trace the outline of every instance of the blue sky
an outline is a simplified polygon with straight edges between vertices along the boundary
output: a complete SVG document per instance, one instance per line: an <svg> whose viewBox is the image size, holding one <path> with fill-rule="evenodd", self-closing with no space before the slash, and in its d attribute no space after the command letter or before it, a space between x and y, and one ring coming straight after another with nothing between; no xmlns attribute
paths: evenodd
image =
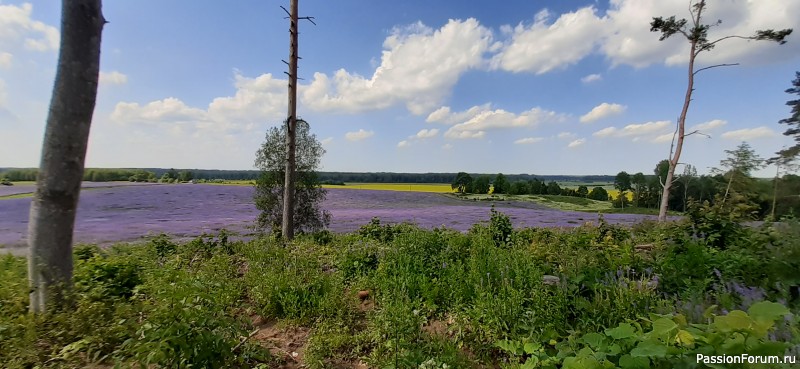
<svg viewBox="0 0 800 369"><path fill-rule="evenodd" d="M657 162L667 157L671 137L686 87L687 42L678 38L658 42L659 35L648 31L652 16L689 17L686 0L506 1L500 6L484 1L414 1L300 0L301 15L316 16L317 26L301 22L299 115L308 121L326 149L323 171L467 172L555 174L614 174L620 171L651 173ZM279 4L288 8L288 1L136 1L105 1L104 13L108 21L103 34L100 86L87 159L89 167L164 167L218 169L253 169L254 155L268 128L280 123L286 116L286 78L281 60L288 57L288 22ZM786 45L730 40L698 58L701 66L722 63L741 63L734 67L712 69L699 74L687 125L712 137L696 135L687 139L682 160L704 174L744 139L764 158L792 142L778 121L790 115L785 102L795 97L786 94L800 62L800 37L791 34ZM0 167L37 167L57 58L60 2L49 0L23 2L0 0ZM794 0L709 0L708 19L724 21L710 36L747 35L761 28L800 28L800 1ZM774 168L757 173L769 177Z"/></svg>

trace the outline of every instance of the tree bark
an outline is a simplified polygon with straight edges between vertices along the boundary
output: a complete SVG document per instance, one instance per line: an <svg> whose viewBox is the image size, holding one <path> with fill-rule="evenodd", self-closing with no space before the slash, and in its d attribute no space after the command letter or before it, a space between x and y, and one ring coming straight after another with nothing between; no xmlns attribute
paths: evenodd
<svg viewBox="0 0 800 369"><path fill-rule="evenodd" d="M662 222L666 221L670 191L672 186L675 171L679 161L685 136L685 124L686 118L691 101L693 91L694 77L694 65L696 56L697 42L693 40L691 43L689 64L688 69L688 83L683 107L677 123L678 129L677 140L674 153L670 153L671 157L669 160L669 167L666 178L663 184L663 188L658 220ZM697 21L694 23L699 23L700 17L700 10L696 16Z"/></svg>
<svg viewBox="0 0 800 369"><path fill-rule="evenodd" d="M285 240L292 240L294 235L294 204L296 155L296 127L297 71L298 49L298 0L291 0L290 27L290 42L288 100L288 117L286 121L286 149L287 153L285 174L284 189L283 215L282 222L282 235Z"/></svg>
<svg viewBox="0 0 800 369"><path fill-rule="evenodd" d="M71 284L73 266L72 253L73 228L80 190L91 122L96 100L99 73L101 34L105 20L102 14L101 0L62 0L62 9L60 51L54 87L48 115L35 194L31 204L28 233L29 255L28 269L31 292L29 309L33 312L42 312L53 305L62 303L64 294Z"/></svg>

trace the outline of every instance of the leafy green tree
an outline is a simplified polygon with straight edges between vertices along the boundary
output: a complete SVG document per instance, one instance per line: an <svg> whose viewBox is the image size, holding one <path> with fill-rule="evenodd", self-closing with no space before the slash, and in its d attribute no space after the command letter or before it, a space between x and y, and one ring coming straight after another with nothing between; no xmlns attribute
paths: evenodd
<svg viewBox="0 0 800 369"><path fill-rule="evenodd" d="M181 171L178 175L178 180L182 182L186 182L191 181L194 177L193 173L191 171L185 170Z"/></svg>
<svg viewBox="0 0 800 369"><path fill-rule="evenodd" d="M488 194L490 190L491 186L490 187L491 178L487 175L481 175L476 178L473 183L474 185L474 193L479 194Z"/></svg>
<svg viewBox="0 0 800 369"><path fill-rule="evenodd" d="M626 191L631 189L631 178L629 174L625 171L621 171L615 176L614 186L619 192L620 203L621 207L624 208L627 201Z"/></svg>
<svg viewBox="0 0 800 369"><path fill-rule="evenodd" d="M778 122L790 126L784 133L784 135L794 137L796 144L791 147L782 150L777 153L779 157L783 157L788 158L800 156L800 98L788 101L785 104L791 107L791 116ZM791 94L800 95L800 72L796 72L796 78L792 83L793 87L786 90L785 92Z"/></svg>
<svg viewBox="0 0 800 369"><path fill-rule="evenodd" d="M516 181L511 184L510 191L509 193L513 195L522 195L529 194L530 192L530 188L528 183L524 181Z"/></svg>
<svg viewBox="0 0 800 369"><path fill-rule="evenodd" d="M609 197L608 193L603 187L597 186L592 189L588 196L591 199L601 201L608 201Z"/></svg>
<svg viewBox="0 0 800 369"><path fill-rule="evenodd" d="M493 188L493 193L498 194L507 194L510 188L510 184L506 178L502 173L498 173L494 179Z"/></svg>
<svg viewBox="0 0 800 369"><path fill-rule="evenodd" d="M687 203L690 185L692 181L696 179L697 175L697 171L695 167L691 165L687 164L684 168L683 174L677 180L682 184L683 190L683 196L682 200L683 204L683 208L682 210L685 214L687 207Z"/></svg>
<svg viewBox="0 0 800 369"><path fill-rule="evenodd" d="M552 181L547 184L547 194L552 195L561 195L562 190L559 185L556 181Z"/></svg>
<svg viewBox="0 0 800 369"><path fill-rule="evenodd" d="M587 197L589 193L588 187L584 185L580 185L582 186L579 186L576 192L579 197Z"/></svg>
<svg viewBox="0 0 800 369"><path fill-rule="evenodd" d="M638 172L632 176L631 179L632 186L635 192L634 201L635 199L635 206L638 207L640 206L640 201L643 197L644 193L643 193L646 188L647 184L647 180L642 172Z"/></svg>
<svg viewBox="0 0 800 369"><path fill-rule="evenodd" d="M721 24L721 20L711 24L702 24L703 14L706 7L706 0L699 0L691 5L690 11L691 15L691 23L689 24L686 19L676 19L674 15L668 18L654 17L651 23L651 32L660 32L662 37L658 40L662 41L676 34L684 36L689 43L688 82L682 109L678 119L674 138L670 147L669 160L669 169L665 177L662 181L663 193L659 210L659 221L665 221L670 197L670 190L674 181L675 171L679 161L685 137L697 132L685 133L685 123L694 90L694 77L701 71L717 67L729 66L737 64L719 64L695 69L695 61L700 53L711 50L721 42L725 40L735 38L751 40L763 40L774 41L784 45L786 36L792 33L792 29L786 29L777 31L771 30L758 30L751 36L740 36L734 35L722 37L712 41L708 40L708 30L713 26Z"/></svg>
<svg viewBox="0 0 800 369"><path fill-rule="evenodd" d="M465 172L459 172L456 176L455 180L451 185L451 189L455 190L462 194L466 192L468 188L472 187L473 178L467 173Z"/></svg>
<svg viewBox="0 0 800 369"><path fill-rule="evenodd" d="M775 221L779 186L780 181L781 183L780 177L782 173L788 174L788 173L796 171L800 168L800 163L797 163L798 155L790 155L779 153L779 157L770 159L768 162L776 166L776 173L773 182L773 186L772 203L770 213L770 218Z"/></svg>
<svg viewBox="0 0 800 369"><path fill-rule="evenodd" d="M546 185L540 180L536 178L535 178L529 181L529 193L534 195L543 194L546 192Z"/></svg>
<svg viewBox="0 0 800 369"><path fill-rule="evenodd" d="M315 135L311 134L309 124L303 120L297 120L296 133L296 177L293 230L298 233L316 231L327 227L330 221L330 213L321 207L327 193L321 186L316 170L325 151ZM279 233L282 227L286 152L286 135L282 127L272 127L267 133L265 141L256 154L255 166L262 172L256 181L255 204L260 213L257 219L257 226L263 230L269 229L274 233Z"/></svg>
<svg viewBox="0 0 800 369"><path fill-rule="evenodd" d="M721 201L724 203L727 199L734 183L734 179L737 178L738 190L741 192L747 192L746 187L749 187L751 178L750 177L751 172L764 167L764 160L759 156L755 152L746 142L742 142L735 150L724 150L728 157L720 162L721 168L715 168L714 172L722 173L728 180L725 192Z"/></svg>

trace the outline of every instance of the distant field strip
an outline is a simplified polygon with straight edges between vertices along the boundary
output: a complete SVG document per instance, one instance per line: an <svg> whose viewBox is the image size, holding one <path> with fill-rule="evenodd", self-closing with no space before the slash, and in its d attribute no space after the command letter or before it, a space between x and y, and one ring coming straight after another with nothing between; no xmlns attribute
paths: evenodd
<svg viewBox="0 0 800 369"><path fill-rule="evenodd" d="M452 193L453 191L450 184L440 184L392 183L347 183L343 186L333 185L323 185L324 188L374 190L399 191L421 192L438 193Z"/></svg>

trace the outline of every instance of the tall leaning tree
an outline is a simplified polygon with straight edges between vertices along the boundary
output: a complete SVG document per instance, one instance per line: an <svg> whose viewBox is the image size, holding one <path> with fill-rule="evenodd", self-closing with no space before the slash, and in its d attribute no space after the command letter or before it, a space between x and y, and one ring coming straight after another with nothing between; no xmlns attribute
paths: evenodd
<svg viewBox="0 0 800 369"><path fill-rule="evenodd" d="M669 169L665 178L661 184L663 189L659 213L659 221L665 221L668 208L670 190L675 180L675 171L679 162L685 137L697 132L685 133L685 122L694 89L694 78L699 72L717 67L732 66L738 64L718 64L696 69L695 62L698 56L703 52L710 51L722 41L733 39L758 40L774 41L780 44L786 43L785 38L792 33L792 29L774 30L758 30L751 36L728 35L711 41L708 38L708 32L711 27L719 25L721 21L710 24L703 24L703 13L706 8L706 0L693 2L690 8L691 17L690 21L672 16L668 18L654 17L650 24L652 32L661 32L660 42L676 34L683 36L689 43L688 83L683 106L677 122L677 126L670 149L669 160Z"/></svg>
<svg viewBox="0 0 800 369"><path fill-rule="evenodd" d="M100 51L102 29L106 22L102 14L101 0L62 0L61 35L59 57L55 81L48 114L35 193L31 204L28 233L29 255L30 311L41 312L64 301L64 293L71 285L73 267L72 250L73 231L91 123L96 100L99 75Z"/></svg>

